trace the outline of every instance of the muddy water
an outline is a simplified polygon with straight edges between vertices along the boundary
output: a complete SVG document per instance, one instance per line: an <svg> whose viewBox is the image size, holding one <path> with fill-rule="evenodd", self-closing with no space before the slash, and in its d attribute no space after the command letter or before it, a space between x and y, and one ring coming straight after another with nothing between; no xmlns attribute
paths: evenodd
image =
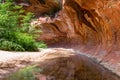
<svg viewBox="0 0 120 80"><path fill-rule="evenodd" d="M80 54L76 54L71 56L69 54L69 57L62 57L62 56L60 57L43 60L45 61L42 64L41 62L39 67L44 68L44 71L40 74L45 75L50 75L48 76L44 76L47 78L51 78L48 80L120 80L120 77L119 77L107 69L105 68L97 62L94 60ZM62 53L63 55L65 54L63 53ZM59 53L58 54L59 56Z"/></svg>

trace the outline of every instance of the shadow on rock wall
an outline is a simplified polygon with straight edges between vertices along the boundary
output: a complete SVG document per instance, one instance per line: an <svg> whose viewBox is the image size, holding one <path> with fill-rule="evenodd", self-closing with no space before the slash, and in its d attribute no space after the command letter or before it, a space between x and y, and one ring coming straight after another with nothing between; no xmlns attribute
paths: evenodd
<svg viewBox="0 0 120 80"><path fill-rule="evenodd" d="M120 18L119 20L120 14L119 16L120 10L120 1L118 0L72 0L49 0L45 0L45 3L38 2L40 1L38 0L33 0L35 1L30 0L31 5L27 7L26 6L26 11L30 11L36 13L36 14L41 16L44 15L48 15L46 18L47 19L41 19L37 21L39 21L41 25L39 26L38 26L43 32L39 38L38 39L38 40L42 40L46 42L47 43L49 47L59 47L72 48L80 51L95 57L96 58L104 64L108 63L106 64L107 67L112 69L119 74L120 74L118 70L119 70L120 65L118 64L120 61L119 57L120 57L119 53L120 47L120 23ZM55 15L53 17L49 15ZM59 7L62 6L62 9ZM116 67L117 65L117 69Z"/></svg>

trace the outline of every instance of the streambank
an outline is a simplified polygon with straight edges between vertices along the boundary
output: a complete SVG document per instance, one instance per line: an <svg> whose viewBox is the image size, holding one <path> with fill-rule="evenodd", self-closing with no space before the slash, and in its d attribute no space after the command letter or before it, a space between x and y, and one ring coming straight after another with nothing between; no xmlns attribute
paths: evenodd
<svg viewBox="0 0 120 80"><path fill-rule="evenodd" d="M0 62L5 65L0 65L0 75L5 77L5 73L7 77L8 75L9 74L2 72L2 70L6 70L6 72L9 72L9 68L11 69L15 69L21 65L21 69L24 66L28 65L32 63L33 64L37 64L37 66L44 70L40 73L38 73L36 78L39 80L42 76L43 77L49 80L53 79L54 80L60 80L58 79L65 80L99 80L119 80L120 78L116 75L114 74L110 71L105 68L97 62L94 60L86 56L82 55L79 53L71 49L58 48L54 48L50 49L44 49L40 51L42 52L27 52L23 53L19 52L9 52L1 51L0 54L1 55ZM10 72L12 71L10 69Z"/></svg>

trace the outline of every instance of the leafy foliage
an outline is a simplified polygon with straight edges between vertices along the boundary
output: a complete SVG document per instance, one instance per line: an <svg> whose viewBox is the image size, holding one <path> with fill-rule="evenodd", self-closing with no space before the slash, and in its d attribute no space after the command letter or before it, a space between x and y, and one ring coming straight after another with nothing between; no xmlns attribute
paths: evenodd
<svg viewBox="0 0 120 80"><path fill-rule="evenodd" d="M30 25L31 19L32 17L33 19L33 14L29 12L25 14L27 15L26 16L22 16L21 24L22 23L20 26L22 26L21 30L22 32L26 32L29 33L31 31L29 31L32 26ZM24 27L23 28L23 26L24 26Z"/></svg>
<svg viewBox="0 0 120 80"><path fill-rule="evenodd" d="M40 48L47 48L47 46L44 42L40 41L42 42L36 42L37 47Z"/></svg>
<svg viewBox="0 0 120 80"><path fill-rule="evenodd" d="M16 51L20 51L18 50L25 51L23 50L28 51L38 51L38 45L37 47L36 42L33 38L33 36L31 36L30 31L29 32L31 26L30 25L31 19L33 16L33 14L29 12L28 13L24 13L24 9L23 11L22 6L18 6L16 5L12 2L8 0L9 1L7 1L4 3L0 3L0 39L5 39L4 43L0 43L5 46L3 47L4 46L0 46L1 47L0 49L6 50L9 49L7 50L12 50L12 49ZM22 49L14 49L13 46L15 47L16 46L20 46L18 47ZM44 45L42 42L40 45ZM7 46L7 44L9 45L11 46Z"/></svg>
<svg viewBox="0 0 120 80"><path fill-rule="evenodd" d="M13 74L9 76L6 80L36 80L34 74L42 71L39 67L38 69L34 64L33 66L29 66L24 68Z"/></svg>
<svg viewBox="0 0 120 80"><path fill-rule="evenodd" d="M21 46L13 42L2 39L0 41L0 49L10 51L14 51L12 50L17 51L25 51L25 49Z"/></svg>
<svg viewBox="0 0 120 80"><path fill-rule="evenodd" d="M28 35L30 34L24 33L16 32L13 38L14 38L13 41L14 42L20 45L27 51L38 51L38 48L35 41L32 37L33 36Z"/></svg>
<svg viewBox="0 0 120 80"><path fill-rule="evenodd" d="M20 13L18 9L23 8L20 6L15 6L13 3L9 2L5 2L4 4L0 4L0 28L3 29L16 30L17 27L18 29L19 23L19 19L18 21Z"/></svg>

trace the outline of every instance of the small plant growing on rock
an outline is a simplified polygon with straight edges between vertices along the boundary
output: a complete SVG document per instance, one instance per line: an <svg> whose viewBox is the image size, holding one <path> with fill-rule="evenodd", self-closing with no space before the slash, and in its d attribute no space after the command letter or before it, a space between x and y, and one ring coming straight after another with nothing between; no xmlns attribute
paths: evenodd
<svg viewBox="0 0 120 80"><path fill-rule="evenodd" d="M36 73L38 73L42 71L42 70L34 65L33 66L29 66L22 69L15 73L11 75L6 79L4 80L36 80L35 76L33 75Z"/></svg>

